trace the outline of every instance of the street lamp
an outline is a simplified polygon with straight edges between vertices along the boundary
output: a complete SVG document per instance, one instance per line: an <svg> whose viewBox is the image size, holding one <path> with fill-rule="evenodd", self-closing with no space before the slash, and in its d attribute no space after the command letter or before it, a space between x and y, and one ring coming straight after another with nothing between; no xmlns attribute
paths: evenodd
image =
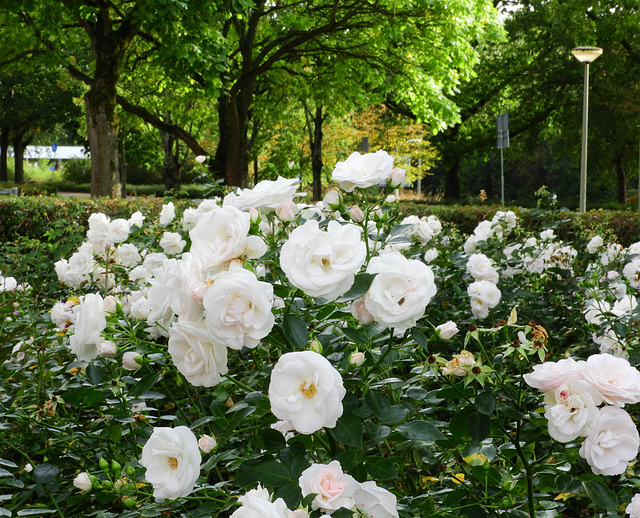
<svg viewBox="0 0 640 518"><path fill-rule="evenodd" d="M594 47L587 47L583 46L574 48L571 52L573 56L581 62L585 64L584 83L583 108L583 121L582 142L581 167L579 205L579 212L586 212L586 197L587 175L587 144L588 122L589 64L599 57L603 52L602 48Z"/></svg>

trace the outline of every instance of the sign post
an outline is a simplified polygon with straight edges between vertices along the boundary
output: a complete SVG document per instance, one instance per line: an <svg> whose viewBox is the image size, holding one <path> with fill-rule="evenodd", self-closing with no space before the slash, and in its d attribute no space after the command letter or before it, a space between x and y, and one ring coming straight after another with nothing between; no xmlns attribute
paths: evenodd
<svg viewBox="0 0 640 518"><path fill-rule="evenodd" d="M503 148L509 148L509 130L508 113L504 113L497 116L497 148L500 149L501 163L501 201L503 206L505 202L504 191L504 171Z"/></svg>

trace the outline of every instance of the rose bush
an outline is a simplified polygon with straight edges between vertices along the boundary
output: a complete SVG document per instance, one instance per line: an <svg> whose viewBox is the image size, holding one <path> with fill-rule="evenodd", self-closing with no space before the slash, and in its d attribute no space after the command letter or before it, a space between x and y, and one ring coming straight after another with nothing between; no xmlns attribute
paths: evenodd
<svg viewBox="0 0 640 518"><path fill-rule="evenodd" d="M624 248L597 229L586 229L567 242L541 219L537 232L523 232L513 211L497 211L467 236L427 215L406 216L385 186L402 178L386 153L358 156L337 168L334 176L347 192L331 191L321 204L296 203L297 179L278 179L191 206L167 201L159 214L145 210L114 221L102 213L92 216L84 243L76 242L55 266L59 282L32 286L4 270L0 304L0 424L4 449L0 456L0 514L115 517L180 516L367 517L478 516L613 516L626 507L633 515L640 480L634 470L638 449L638 329L635 272L640 243Z"/></svg>

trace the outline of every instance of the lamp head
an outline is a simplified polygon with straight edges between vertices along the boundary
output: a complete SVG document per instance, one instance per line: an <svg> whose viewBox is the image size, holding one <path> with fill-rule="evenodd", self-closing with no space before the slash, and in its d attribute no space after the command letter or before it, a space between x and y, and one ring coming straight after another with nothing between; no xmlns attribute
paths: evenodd
<svg viewBox="0 0 640 518"><path fill-rule="evenodd" d="M571 52L573 56L581 62L587 64L591 63L601 55L604 49L597 47L592 47L582 46L574 48Z"/></svg>

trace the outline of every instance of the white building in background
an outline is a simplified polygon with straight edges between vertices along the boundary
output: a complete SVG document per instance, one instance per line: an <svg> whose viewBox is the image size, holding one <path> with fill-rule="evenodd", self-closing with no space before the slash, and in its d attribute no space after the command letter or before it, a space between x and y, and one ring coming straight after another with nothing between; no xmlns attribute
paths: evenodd
<svg viewBox="0 0 640 518"><path fill-rule="evenodd" d="M90 153L82 146L58 146L54 152L51 146L27 146L24 153L24 158L27 160L32 160L53 159L57 160L80 159L90 159ZM8 148L9 154L12 157L12 149Z"/></svg>

